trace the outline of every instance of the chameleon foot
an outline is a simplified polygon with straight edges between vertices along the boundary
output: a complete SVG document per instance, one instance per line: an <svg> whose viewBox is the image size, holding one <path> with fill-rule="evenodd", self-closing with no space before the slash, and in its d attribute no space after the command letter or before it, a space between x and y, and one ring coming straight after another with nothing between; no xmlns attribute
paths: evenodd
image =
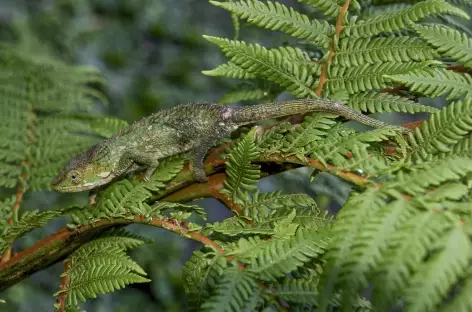
<svg viewBox="0 0 472 312"><path fill-rule="evenodd" d="M206 175L205 171L203 169L199 169L195 168L193 172L194 173L194 177L197 182L203 183L208 181L208 177Z"/></svg>

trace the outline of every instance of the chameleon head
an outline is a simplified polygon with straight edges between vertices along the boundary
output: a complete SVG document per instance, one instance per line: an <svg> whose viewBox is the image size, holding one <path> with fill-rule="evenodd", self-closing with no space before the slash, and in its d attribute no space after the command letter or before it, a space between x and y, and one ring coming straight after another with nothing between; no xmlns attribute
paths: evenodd
<svg viewBox="0 0 472 312"><path fill-rule="evenodd" d="M52 181L52 189L59 192L77 192L89 190L108 183L116 176L110 170L110 168L106 168L98 163L100 162L91 161L94 155L94 147L88 151L80 154L71 159L60 171Z"/></svg>

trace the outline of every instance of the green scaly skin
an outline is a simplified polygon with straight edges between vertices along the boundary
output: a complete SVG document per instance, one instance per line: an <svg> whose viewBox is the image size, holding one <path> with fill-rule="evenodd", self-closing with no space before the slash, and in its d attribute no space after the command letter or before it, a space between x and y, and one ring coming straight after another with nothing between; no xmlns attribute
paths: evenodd
<svg viewBox="0 0 472 312"><path fill-rule="evenodd" d="M51 187L58 192L77 192L93 189L103 185L122 175L144 167L144 180L149 181L157 167L160 159L173 155L193 150L192 168L196 181L203 182L208 180L203 168L203 163L205 155L218 139L225 137L241 126L268 119L311 112L326 112L335 114L371 127L382 127L388 124L366 116L342 104L326 99L319 98L315 99L296 100L258 105L246 107L234 107L215 104L191 104L175 106L169 109L160 111L124 128L111 137L97 144L87 151L73 157L54 179Z"/></svg>

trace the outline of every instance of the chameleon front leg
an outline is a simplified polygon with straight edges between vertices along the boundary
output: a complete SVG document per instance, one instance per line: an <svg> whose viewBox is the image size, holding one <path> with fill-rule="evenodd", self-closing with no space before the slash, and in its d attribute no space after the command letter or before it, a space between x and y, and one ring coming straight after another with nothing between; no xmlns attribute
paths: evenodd
<svg viewBox="0 0 472 312"><path fill-rule="evenodd" d="M220 139L227 136L234 130L238 127L237 126L229 125L225 124L221 122L212 126L204 133L200 139L200 143L194 148L192 160L191 159L192 170L195 180L199 182L205 182L209 180L204 170L204 160L207 153L216 142Z"/></svg>
<svg viewBox="0 0 472 312"><path fill-rule="evenodd" d="M118 168L122 167L124 172L129 169L133 164L140 164L146 166L146 169L144 173L143 180L147 182L151 180L152 175L157 168L159 164L159 160L153 157L152 158L152 154L142 153L135 151L128 151L123 154L120 160L120 165L119 163Z"/></svg>

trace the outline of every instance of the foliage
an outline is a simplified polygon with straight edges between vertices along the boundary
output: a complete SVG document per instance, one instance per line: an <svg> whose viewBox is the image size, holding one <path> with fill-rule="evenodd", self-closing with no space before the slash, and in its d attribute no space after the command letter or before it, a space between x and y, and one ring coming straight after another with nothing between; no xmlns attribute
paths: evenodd
<svg viewBox="0 0 472 312"><path fill-rule="evenodd" d="M297 126L286 122L252 129L233 142L224 155L225 175L221 185L203 184L194 189L204 188L232 209L235 215L215 222L207 222L205 212L201 207L178 202L179 191L187 187L185 157L177 155L162 161L150 181L144 181L138 176L126 176L98 191L90 204L43 212L33 211L19 212L23 195L32 190L48 190L51 177L70 156L113 134L127 123L116 118L95 116L91 113L104 98L97 85L103 83L97 71L84 67L75 67L28 54L6 45L0 47L0 130L7 135L0 145L0 184L7 194L0 199L1 231L0 250L6 260L16 239L56 218L69 217L68 232L84 240L66 258L55 308L61 311L77 311L79 302L137 283L149 282L146 271L127 255L128 250L144 244L146 239L126 231L121 227L132 222L157 226L204 244L183 265L183 282L191 310L216 311L308 310L325 311L387 311L401 305L408 311L468 311L471 307L468 294L471 283L472 240L470 179L472 168L471 147L472 115L471 40L464 32L435 22L422 25L424 17L443 17L447 14L468 18L463 10L444 0L428 0L375 10L365 1L300 0L328 18L322 21L272 0L210 1L230 13L239 32L239 19L264 29L280 31L295 40L293 44L271 48L241 40L203 36L222 50L229 62L202 73L211 76L248 80L253 86L232 91L219 102L267 98L286 91L297 97L326 97L341 100L354 109L363 112L429 113L428 119L405 136L395 126L356 132L335 115L326 113L306 114ZM262 177L273 172L272 164L283 164L275 170L284 170L283 165L305 165L331 173L356 185L338 214L332 217L307 193L263 192L258 185ZM440 109L421 104L420 97L440 98L447 104ZM171 191L178 201L157 201ZM369 300L361 297L368 288L372 291ZM312 58L314 50L321 54L319 59Z"/></svg>

